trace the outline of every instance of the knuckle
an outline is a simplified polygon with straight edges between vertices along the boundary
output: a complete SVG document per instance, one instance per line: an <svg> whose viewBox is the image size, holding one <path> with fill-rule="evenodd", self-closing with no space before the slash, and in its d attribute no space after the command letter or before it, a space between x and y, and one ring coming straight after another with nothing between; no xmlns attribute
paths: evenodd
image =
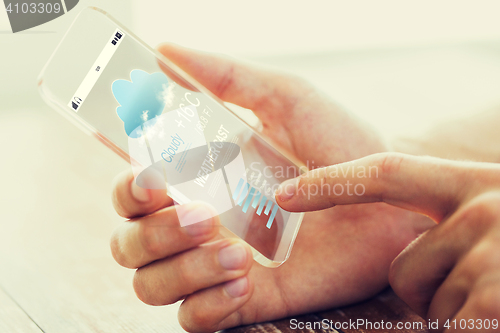
<svg viewBox="0 0 500 333"><path fill-rule="evenodd" d="M483 231L489 229L500 220L500 196L495 194L487 193L476 198L465 206L461 210L458 214L456 221L463 228L467 230L479 230Z"/></svg>
<svg viewBox="0 0 500 333"><path fill-rule="evenodd" d="M480 275L492 270L497 270L500 266L499 264L500 260L500 246L495 242L488 240L484 240L477 244L465 257L461 266L463 275L466 276L471 283L479 277Z"/></svg>
<svg viewBox="0 0 500 333"><path fill-rule="evenodd" d="M408 265L414 264L408 259L414 249L419 246L426 246L423 242L424 237L426 237L427 232L414 239L395 259L394 259L389 268L388 278L390 286L399 297L405 301L408 302L421 292L414 280L414 276L410 276L406 273Z"/></svg>
<svg viewBox="0 0 500 333"><path fill-rule="evenodd" d="M388 277L390 286L393 290L401 299L405 300L407 297L406 293L408 292L407 286L404 280L400 278L400 270L398 269L398 265L395 260L391 265L390 268Z"/></svg>
<svg viewBox="0 0 500 333"><path fill-rule="evenodd" d="M403 277L401 279L403 270L402 268L404 264L404 256L405 255L401 254L391 263L388 276L390 286L397 295L403 300L407 299L410 293L408 288L411 287Z"/></svg>
<svg viewBox="0 0 500 333"><path fill-rule="evenodd" d="M406 159L405 155L398 153L380 153L378 157L376 162L376 166L381 170L381 175L388 175L396 173L400 170L401 165Z"/></svg>
<svg viewBox="0 0 500 333"><path fill-rule="evenodd" d="M490 317L497 318L500 314L500 286L497 281L497 283L490 283L478 290L472 293L471 298L470 296L471 305L477 312L483 314L486 318Z"/></svg>
<svg viewBox="0 0 500 333"><path fill-rule="evenodd" d="M196 273L192 271L193 263L193 258L189 258L187 255L183 254L178 256L175 260L175 269L177 281L183 285L186 290L190 290L195 283L195 279ZM196 267L196 262L194 264Z"/></svg>
<svg viewBox="0 0 500 333"><path fill-rule="evenodd" d="M157 305L154 299L153 300L152 294L145 284L145 281L147 281L147 277L144 271L144 269L138 269L135 273L133 279L133 288L135 292L137 297L144 303L150 305Z"/></svg>
<svg viewBox="0 0 500 333"><path fill-rule="evenodd" d="M111 253L115 261L120 265L127 268L134 268L124 250L123 249L122 243L120 239L120 233L117 228L113 233L110 240L110 245Z"/></svg>
<svg viewBox="0 0 500 333"><path fill-rule="evenodd" d="M233 85L234 81L234 79L235 65L231 63L227 69L218 83L215 89L215 94L221 98L225 98L224 97L228 89Z"/></svg>
<svg viewBox="0 0 500 333"><path fill-rule="evenodd" d="M161 257L164 249L164 244L160 240L158 233L162 231L150 223L143 223L139 228L139 233L140 241L144 250L148 255L152 257L157 258Z"/></svg>
<svg viewBox="0 0 500 333"><path fill-rule="evenodd" d="M477 205L477 209L479 213L479 216L485 219L493 221L500 218L500 193L490 192L489 193L485 193L481 195L478 199Z"/></svg>
<svg viewBox="0 0 500 333"><path fill-rule="evenodd" d="M393 260L389 268L388 276L389 282L393 289L396 287L399 281L398 281L401 264L401 258L400 258L402 254L400 254Z"/></svg>
<svg viewBox="0 0 500 333"><path fill-rule="evenodd" d="M178 289L166 285L164 279L158 276L154 276L155 272L148 266L136 270L133 280L133 288L137 296L143 303L154 306L160 306L174 303L181 298L174 292Z"/></svg>
<svg viewBox="0 0 500 333"><path fill-rule="evenodd" d="M281 71L272 71L271 74L274 75L273 79L279 87L283 89L274 89L270 90L270 93L263 95L260 101L258 101L258 105L263 105L274 106L276 110L282 110L288 112L305 106L309 102L311 98L316 98L317 91L313 85L307 80L295 74Z"/></svg>
<svg viewBox="0 0 500 333"><path fill-rule="evenodd" d="M126 170L117 175L114 179L112 185L112 201L115 211L121 216L125 218L130 217L130 213L122 203L124 193L123 193L125 186L122 184L128 184L128 180L130 176L128 171Z"/></svg>
<svg viewBox="0 0 500 333"><path fill-rule="evenodd" d="M196 311L190 311L190 309L186 309L183 302L179 311L178 315L178 319L179 323L183 329L189 332L208 332L211 325L212 317L209 311L204 311L203 309L199 309Z"/></svg>
<svg viewBox="0 0 500 333"><path fill-rule="evenodd" d="M117 188L114 188L112 194L112 203L114 208L116 212L119 216L127 218L129 215L128 211L126 209L122 204L120 198L121 195L120 194Z"/></svg>

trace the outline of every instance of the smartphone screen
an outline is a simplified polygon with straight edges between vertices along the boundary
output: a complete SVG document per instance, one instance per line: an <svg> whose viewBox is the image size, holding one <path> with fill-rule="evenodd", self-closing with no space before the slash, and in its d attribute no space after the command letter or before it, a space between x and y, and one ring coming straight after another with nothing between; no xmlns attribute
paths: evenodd
<svg viewBox="0 0 500 333"><path fill-rule="evenodd" d="M223 234L241 238L253 248L256 260L267 266L277 266L288 258L303 215L282 210L274 200L274 191L282 181L299 176L302 170L297 163L277 150L257 132L228 109L207 90L101 10L89 7L81 12L52 56L41 75L39 83L41 93L48 102L64 114L70 117L130 161L138 185L145 188L165 189L179 206L193 201L202 201L212 206L223 227ZM180 227L197 221L184 221L179 214Z"/></svg>

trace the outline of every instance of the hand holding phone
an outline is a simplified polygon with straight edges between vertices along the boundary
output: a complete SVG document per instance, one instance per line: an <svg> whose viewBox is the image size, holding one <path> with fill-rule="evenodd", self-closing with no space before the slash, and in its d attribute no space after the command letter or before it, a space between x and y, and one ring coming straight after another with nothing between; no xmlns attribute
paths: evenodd
<svg viewBox="0 0 500 333"><path fill-rule="evenodd" d="M344 305L372 295L385 286L389 263L399 252L422 228L412 222L411 215L383 204L335 208L306 214L290 258L278 268L269 269L252 261L248 254L239 247L231 247L237 242L227 239L220 239L209 225L194 231L206 231L193 236L173 234L171 225L175 225L177 217L170 200L159 189L153 192L153 206L133 200L129 184L133 176L130 171L118 177L115 193L121 194L116 207L125 216L135 216L134 223L123 223L117 228L112 241L112 248L119 263L128 267L139 267L133 280L137 295L148 304L170 304L187 294L180 308L179 321L187 331L213 331L234 326L269 320L329 307ZM158 50L222 99L252 109L263 122L263 131L270 135L286 149L299 153L299 157L324 165L333 164L383 149L381 142L364 126L335 105L330 99L298 77L264 69L232 59L166 44ZM311 132L325 140L303 140L306 134ZM227 250L231 255L233 266L228 266ZM159 243L155 243L152 235L161 235ZM157 245L147 249L139 244ZM127 212L122 211L123 205L133 210ZM287 132L286 126L296 129Z"/></svg>
<svg viewBox="0 0 500 333"><path fill-rule="evenodd" d="M62 40L41 74L39 85L43 97L52 105L130 162L138 186L148 190L163 189L172 198L178 211L178 226L183 227L201 222L192 215L181 214L183 205L200 201L210 206L208 218L218 216L221 225L220 232L223 236L240 238L251 246L255 260L269 267L280 266L288 257L304 214L284 211L275 202L274 191L282 181L299 176L306 168L289 152L282 152L273 145L265 133L259 133L223 105L220 99L193 79L161 54L147 46L129 31L99 9L89 8L81 12Z"/></svg>
<svg viewBox="0 0 500 333"><path fill-rule="evenodd" d="M141 300L153 305L168 304L183 299L179 314L179 322L188 331L214 331L235 326L270 320L358 301L374 294L386 285L388 267L393 258L422 230L422 223L414 222L409 214L382 204L341 207L306 214L292 255L286 263L277 268L269 269L253 261L246 251L246 261L239 261L239 267L225 269L221 261L228 267L227 248L231 258L238 258L241 248L230 246L239 243L248 251L248 245L239 240L221 238L212 227L205 227L208 232L189 239L188 227L179 227L178 217L171 198L163 190L148 189L152 197L143 202L133 199L129 183L136 179L130 170L118 177L114 191L118 209L122 215L135 218L118 226L112 240L112 250L118 262L125 266L138 268L134 278L134 287ZM367 126L342 109L328 97L303 80L292 75L260 69L248 64L170 45L163 45L158 51L192 76L218 98L253 110L262 122L262 133L280 145L280 151L287 151L313 166L324 166L343 162L387 149L380 138ZM113 77L103 86L106 92L104 99L109 98ZM124 132L123 123L114 112L113 119L119 121L120 134ZM66 76L66 81L71 82L72 71L58 74ZM71 99L76 88L75 84L66 95ZM65 101L60 105L67 107L67 97L51 99ZM109 28L110 34L117 28L114 24ZM111 109L117 108L114 100Z"/></svg>

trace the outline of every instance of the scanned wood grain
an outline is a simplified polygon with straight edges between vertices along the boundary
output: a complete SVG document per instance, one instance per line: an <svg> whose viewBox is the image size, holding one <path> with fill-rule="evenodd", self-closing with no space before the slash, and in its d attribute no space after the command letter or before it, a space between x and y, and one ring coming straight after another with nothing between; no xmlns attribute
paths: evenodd
<svg viewBox="0 0 500 333"><path fill-rule="evenodd" d="M39 333L43 332L40 329L18 305L0 288L0 332L12 332L35 333Z"/></svg>
<svg viewBox="0 0 500 333"><path fill-rule="evenodd" d="M424 320L417 315L389 289L387 289L376 297L354 305L336 309L282 319L271 322L235 328L227 330L224 333L244 333L248 332L255 333L309 333L313 332L332 333L353 333L357 332L372 333L383 332L420 333L429 333ZM392 325L393 329L377 329L374 327L366 327L360 326L359 330L348 328L341 328L342 323L349 323L349 320L356 322L359 318L372 323L384 321L386 326L389 321ZM400 322L405 323L420 323L415 328L405 329L396 329L396 324ZM340 323L339 330L335 329L335 323ZM307 322L313 329L307 329ZM321 325L321 324L326 319L327 325ZM296 319L292 324L291 319ZM298 326L300 322L303 326ZM315 322L317 326L313 326Z"/></svg>
<svg viewBox="0 0 500 333"><path fill-rule="evenodd" d="M375 297L366 301L339 309L335 309L322 312L318 314L321 318L325 318L337 322L343 322L356 321L359 319L372 323L371 327L365 324L363 331L368 333L384 331L374 327L374 323L380 323L383 321L387 327L387 323L391 323L392 329L386 329L386 331L396 331L402 333L427 333L428 331L425 320L420 317L400 299L394 293L391 289L388 289ZM341 330L345 333L350 333L359 332L359 330L355 330L351 328ZM405 325L410 325L409 328L402 327L401 329L396 329L398 323Z"/></svg>
<svg viewBox="0 0 500 333"><path fill-rule="evenodd" d="M177 305L164 307L149 307L136 298L131 284L133 271L118 266L112 258L109 249L109 238L113 229L123 220L113 210L110 197L112 181L115 175L129 166L96 140L89 137L52 110L45 108L34 111L16 110L8 114L0 114L0 127L2 186L0 195L0 284L25 312L46 332L183 332L177 321ZM1 329L0 332L16 332Z"/></svg>

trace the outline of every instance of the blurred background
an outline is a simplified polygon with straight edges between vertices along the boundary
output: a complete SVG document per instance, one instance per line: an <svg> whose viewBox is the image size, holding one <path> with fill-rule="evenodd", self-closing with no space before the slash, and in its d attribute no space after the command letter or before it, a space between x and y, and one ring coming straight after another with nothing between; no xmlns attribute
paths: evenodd
<svg viewBox="0 0 500 333"><path fill-rule="evenodd" d="M5 33L10 30L5 12L0 12L0 47L2 51L0 94L2 106L15 107L41 104L34 84L36 76L78 11L88 5L96 5L108 11L152 46L168 41L194 48L228 54L280 67L306 77L354 112L360 114L389 135L405 134L419 130L431 123L483 109L492 103L497 103L500 84L499 50L500 26L498 22L499 2L494 0L466 1L433 1L403 2L395 0L369 1L337 1L329 0L305 2L280 0L272 1L196 1L82 0L76 9L53 21L18 34Z"/></svg>
<svg viewBox="0 0 500 333"><path fill-rule="evenodd" d="M444 0L440 1L424 0L412 2L395 0L363 1L320 0L306 1L276 0L272 1L188 0L179 1L127 0L81 0L75 9L55 20L23 32L12 34L6 13L0 9L0 122L2 190L0 196L0 326L24 323L33 330L60 331L69 327L80 332L100 330L107 331L147 329L151 331L181 330L175 320L176 307L154 308L143 305L135 298L131 286L132 272L117 266L109 255L108 240L114 226L122 220L113 211L110 201L111 181L119 171L127 168L127 164L98 143L84 134L44 104L37 92L36 77L77 13L86 6L97 6L107 11L152 46L167 41L198 49L226 54L291 71L308 79L348 109L371 123L389 139L402 136L419 136L438 123L470 116L500 104L500 2L495 0L461 1Z"/></svg>

